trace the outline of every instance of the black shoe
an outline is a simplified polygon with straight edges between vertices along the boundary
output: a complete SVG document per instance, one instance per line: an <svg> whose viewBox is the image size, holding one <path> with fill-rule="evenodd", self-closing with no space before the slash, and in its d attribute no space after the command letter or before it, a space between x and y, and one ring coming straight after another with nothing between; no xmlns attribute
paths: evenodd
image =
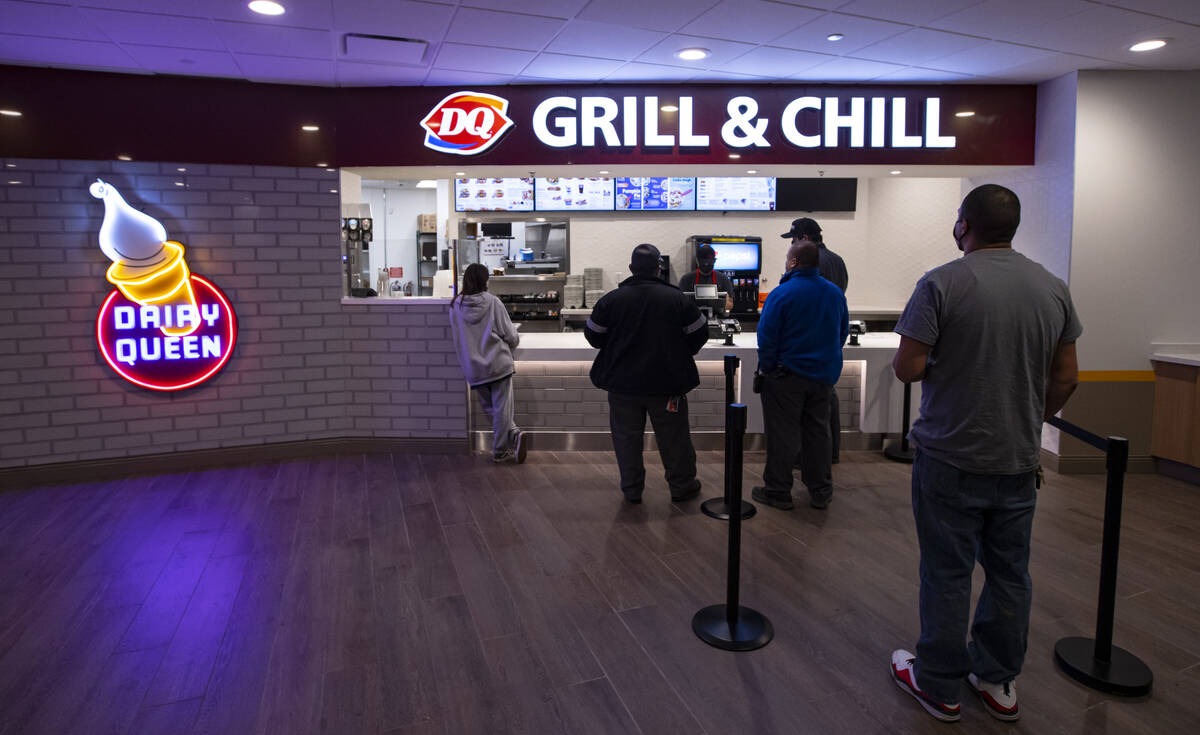
<svg viewBox="0 0 1200 735"><path fill-rule="evenodd" d="M519 431L516 439L515 448L515 460L517 464L521 464L525 462L528 448L528 439L524 431Z"/></svg>
<svg viewBox="0 0 1200 735"><path fill-rule="evenodd" d="M840 457L836 456L834 456L831 461L832 464L836 465L840 463Z"/></svg>
<svg viewBox="0 0 1200 735"><path fill-rule="evenodd" d="M628 504L633 505L638 505L642 504L642 500L641 496L634 497L630 496L625 496L625 500Z"/></svg>
<svg viewBox="0 0 1200 735"><path fill-rule="evenodd" d="M780 497L772 497L764 487L757 486L752 488L752 499L756 501L781 510L791 510L795 507L789 493L787 499Z"/></svg>
<svg viewBox="0 0 1200 735"><path fill-rule="evenodd" d="M832 503L832 494L826 496L818 497L810 495L810 499L809 503L812 508L824 510Z"/></svg>
<svg viewBox="0 0 1200 735"><path fill-rule="evenodd" d="M699 495L701 488L701 483L697 481L695 485L690 489L677 494L673 492L671 494L671 498L672 502L683 502L694 498Z"/></svg>

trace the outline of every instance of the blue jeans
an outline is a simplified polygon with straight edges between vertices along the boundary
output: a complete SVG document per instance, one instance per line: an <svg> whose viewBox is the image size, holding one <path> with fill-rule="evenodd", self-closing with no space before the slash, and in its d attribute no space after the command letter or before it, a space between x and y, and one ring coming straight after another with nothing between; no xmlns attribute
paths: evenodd
<svg viewBox="0 0 1200 735"><path fill-rule="evenodd" d="M1028 567L1033 516L1036 502L1035 471L1012 476L967 473L916 450L912 478L912 500L920 551L920 602L921 636L916 649L916 678L918 686L931 697L944 703L958 703L961 679L970 673L987 682L1006 683L1020 673L1027 645L1032 589ZM967 643L972 577L977 559L986 575Z"/></svg>

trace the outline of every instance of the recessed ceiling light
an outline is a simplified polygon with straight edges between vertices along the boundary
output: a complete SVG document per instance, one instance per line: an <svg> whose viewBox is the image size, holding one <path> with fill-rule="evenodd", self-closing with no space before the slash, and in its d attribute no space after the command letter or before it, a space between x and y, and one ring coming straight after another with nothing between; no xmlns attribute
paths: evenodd
<svg viewBox="0 0 1200 735"><path fill-rule="evenodd" d="M900 170L891 170L889 173L892 175L898 175L902 173L902 171Z"/></svg>
<svg viewBox="0 0 1200 735"><path fill-rule="evenodd" d="M0 109L0 115L11 117L21 117L22 113L20 111L9 109Z"/></svg>
<svg viewBox="0 0 1200 735"><path fill-rule="evenodd" d="M745 172L748 174L755 174L759 172L755 169L750 169Z"/></svg>
<svg viewBox="0 0 1200 735"><path fill-rule="evenodd" d="M606 170L602 170L598 171L598 174L602 175L606 175L610 173L610 171Z"/></svg>
<svg viewBox="0 0 1200 735"><path fill-rule="evenodd" d="M547 218L543 217L538 217L534 219L536 220L535 221L541 222L545 222Z"/></svg>
<svg viewBox="0 0 1200 735"><path fill-rule="evenodd" d="M259 14L271 16L277 16L285 13L285 8L280 3L269 0L252 0L247 7L252 11Z"/></svg>
<svg viewBox="0 0 1200 735"><path fill-rule="evenodd" d="M123 161L131 161L132 159L130 156L122 154L117 156L117 159Z"/></svg>
<svg viewBox="0 0 1200 735"><path fill-rule="evenodd" d="M692 47L694 48L686 48L676 52L675 56L681 60L692 61L700 60L706 58L711 55L711 51L705 48Z"/></svg>
<svg viewBox="0 0 1200 735"><path fill-rule="evenodd" d="M955 117L964 118L971 117L975 115L975 111L962 111L955 113Z"/></svg>
<svg viewBox="0 0 1200 735"><path fill-rule="evenodd" d="M336 189L330 189L329 192L332 193L338 193L338 190Z"/></svg>
<svg viewBox="0 0 1200 735"><path fill-rule="evenodd" d="M11 185L16 185L22 183L18 180L11 180L7 182L7 183Z"/></svg>
<svg viewBox="0 0 1200 735"><path fill-rule="evenodd" d="M457 171L453 173L456 176L465 176L467 172L463 171Z"/></svg>
<svg viewBox="0 0 1200 735"><path fill-rule="evenodd" d="M317 165L315 166L320 167L322 168L327 167L328 164L324 162L319 162L315 164Z"/></svg>
<svg viewBox="0 0 1200 735"><path fill-rule="evenodd" d="M177 170L179 172L186 172L186 168L184 167L178 167Z"/></svg>
<svg viewBox="0 0 1200 735"><path fill-rule="evenodd" d="M736 153L732 153L727 156L731 159L740 159L741 155Z"/></svg>
<svg viewBox="0 0 1200 735"><path fill-rule="evenodd" d="M844 39L844 35L839 33L834 33L827 36L827 41L834 42L839 41Z"/></svg>
<svg viewBox="0 0 1200 735"><path fill-rule="evenodd" d="M16 168L16 164L12 163L6 163L6 167L9 168Z"/></svg>
<svg viewBox="0 0 1200 735"><path fill-rule="evenodd" d="M416 188L437 188L437 184L436 180L419 180L415 187Z"/></svg>
<svg viewBox="0 0 1200 735"><path fill-rule="evenodd" d="M184 182L178 181L174 182L174 185L177 186L181 187L184 186Z"/></svg>
<svg viewBox="0 0 1200 735"><path fill-rule="evenodd" d="M315 132L320 130L319 126L312 124L306 124L301 126L301 129L306 132Z"/></svg>
<svg viewBox="0 0 1200 735"><path fill-rule="evenodd" d="M675 105L668 104L660 106L660 110L664 112L676 112L679 108Z"/></svg>
<svg viewBox="0 0 1200 735"><path fill-rule="evenodd" d="M1155 50L1162 48L1167 44L1167 41L1162 39L1154 39L1133 44L1128 49L1133 52L1143 52Z"/></svg>

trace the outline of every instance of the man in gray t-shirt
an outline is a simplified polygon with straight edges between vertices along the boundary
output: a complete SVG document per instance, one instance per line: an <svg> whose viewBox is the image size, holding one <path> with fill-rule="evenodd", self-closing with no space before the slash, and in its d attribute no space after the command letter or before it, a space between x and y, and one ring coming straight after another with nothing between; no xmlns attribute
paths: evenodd
<svg viewBox="0 0 1200 735"><path fill-rule="evenodd" d="M921 635L915 655L904 650L893 652L892 673L897 684L939 720L958 720L959 683L964 676L995 718L1014 721L1019 716L1014 679L1021 669L1027 641L1031 592L1028 563L1042 422L1062 408L1078 381L1075 342L1082 330L1065 283L1010 246L1021 216L1017 195L1002 186L984 185L970 192L962 203L952 233L964 257L928 272L918 283L896 327L902 341L892 364L899 380L922 381L921 411L909 435L916 447L912 480L913 505L921 554ZM972 574L977 557L985 570L986 580L966 646Z"/></svg>

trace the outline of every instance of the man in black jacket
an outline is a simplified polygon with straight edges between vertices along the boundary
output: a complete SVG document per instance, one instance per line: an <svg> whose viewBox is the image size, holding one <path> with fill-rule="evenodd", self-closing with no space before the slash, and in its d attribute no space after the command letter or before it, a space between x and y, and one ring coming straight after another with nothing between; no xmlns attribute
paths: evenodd
<svg viewBox="0 0 1200 735"><path fill-rule="evenodd" d="M609 393L611 435L620 473L621 489L628 503L640 504L646 476L642 458L646 414L650 415L672 499L679 502L697 496L702 486L696 476L696 456L690 437L686 393L699 385L699 376L693 357L707 341L707 323L694 301L657 278L662 261L657 247L643 243L634 249L629 268L633 276L620 283L618 289L604 295L595 305L584 329L588 343L600 350L589 373L593 384Z"/></svg>

